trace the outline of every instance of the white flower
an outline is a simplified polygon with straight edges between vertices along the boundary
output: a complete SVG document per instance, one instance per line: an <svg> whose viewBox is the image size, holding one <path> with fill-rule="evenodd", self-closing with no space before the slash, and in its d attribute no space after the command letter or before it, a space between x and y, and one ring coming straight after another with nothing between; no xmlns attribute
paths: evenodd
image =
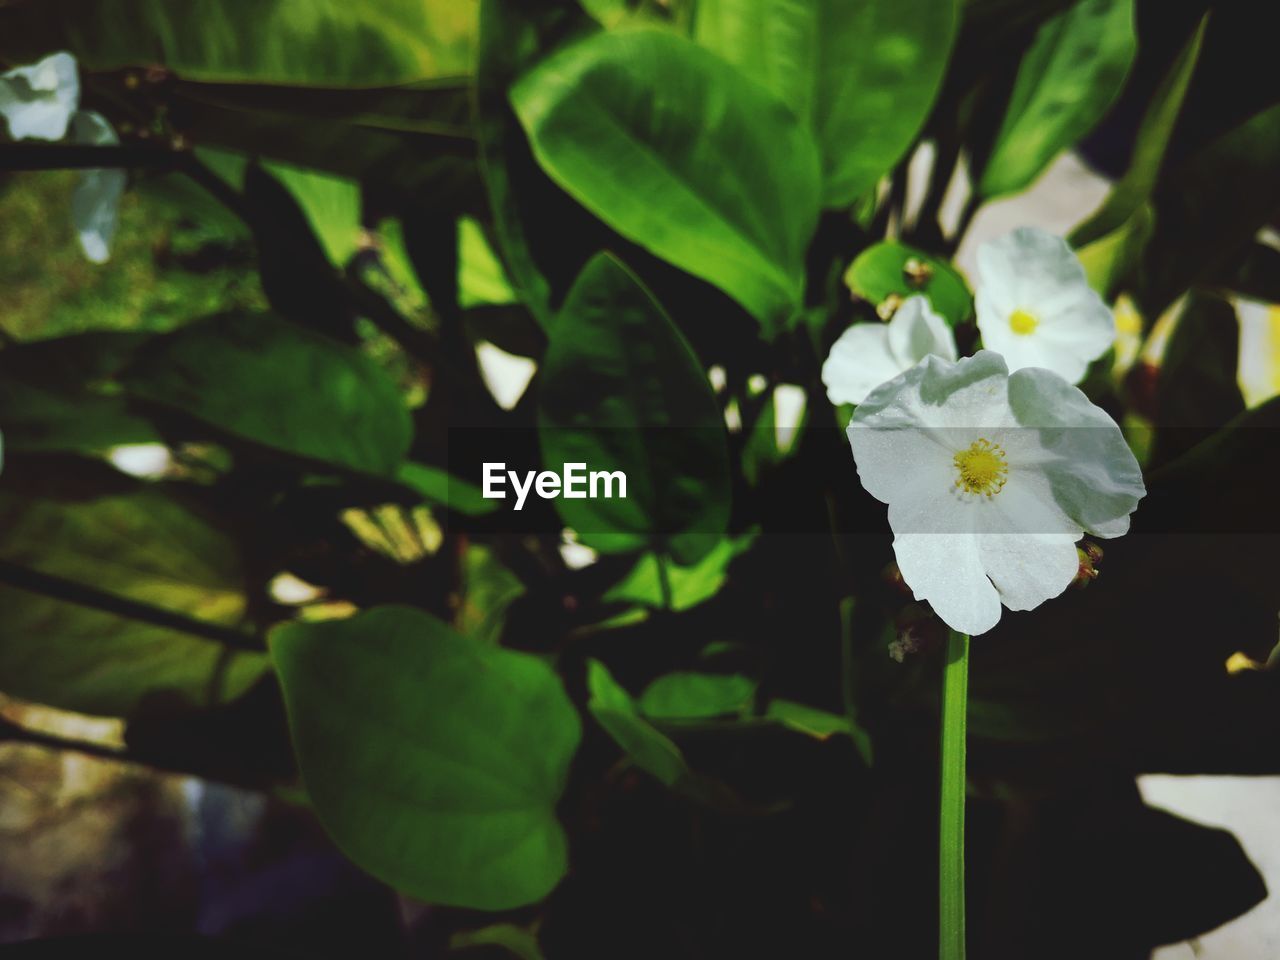
<svg viewBox="0 0 1280 960"><path fill-rule="evenodd" d="M0 75L0 114L7 122L13 140L30 139L58 140L65 136L70 119L77 109L79 100L79 83L75 58L71 54L59 51L29 66L15 68Z"/></svg>
<svg viewBox="0 0 1280 960"><path fill-rule="evenodd" d="M823 366L821 375L831 404L861 403L874 388L910 368L930 354L954 361L958 355L954 336L946 321L932 310L926 297L917 295L905 300L888 323L859 323L848 328L834 344Z"/></svg>
<svg viewBox="0 0 1280 960"><path fill-rule="evenodd" d="M1088 284L1083 266L1063 238L1035 228L1024 227L979 247L977 254L978 282L974 308L984 347L1002 353L1012 371L1032 366L1048 369L1074 384L1083 379L1090 362L1103 355L1116 339L1115 318L1101 298Z"/></svg>
<svg viewBox="0 0 1280 960"><path fill-rule="evenodd" d="M1130 515L1145 492L1140 470L1115 423L1080 391L1049 370L1029 368L1010 374L1001 355L985 350L954 364L933 356L874 391L856 410L847 431L862 485L887 505L897 561L905 582L953 629L973 635L989 630L1000 620L1001 603L1013 610L1029 610L1066 589L1079 569L1074 545L1085 531L1104 538L1127 533Z"/></svg>
<svg viewBox="0 0 1280 960"><path fill-rule="evenodd" d="M126 185L126 174L122 168L88 169L82 174L72 197L71 216L86 258L95 263L104 263L109 259L111 242L117 229L119 204ZM73 118L71 125L71 139L76 143L94 145L117 145L119 139L110 123L98 113L90 111L78 111Z"/></svg>

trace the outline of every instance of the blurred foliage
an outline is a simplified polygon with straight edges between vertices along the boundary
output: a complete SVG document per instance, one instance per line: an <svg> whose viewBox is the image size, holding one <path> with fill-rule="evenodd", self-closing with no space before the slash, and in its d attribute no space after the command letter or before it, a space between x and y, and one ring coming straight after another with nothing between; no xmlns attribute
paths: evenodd
<svg viewBox="0 0 1280 960"><path fill-rule="evenodd" d="M116 125L130 179L109 264L84 262L68 218L76 146L0 139L0 692L125 721L125 758L267 791L300 793L341 851L385 884L434 905L416 922L438 955L564 957L931 955L940 653L917 635L900 663L888 655L925 617L895 581L883 507L863 492L818 371L840 332L924 291L967 349L976 342L970 285L953 257L985 200L1023 191L1073 148L1116 180L1099 210L1081 209L1071 238L1103 296L1137 304L1132 355L1097 363L1084 387L1143 444L1149 494L1091 586L1005 620L971 648L970 946L981 957L1137 957L1237 916L1266 893L1233 837L1144 806L1132 780L1142 772L1275 774L1276 673L1270 669L1280 594L1277 399L1246 409L1238 387L1239 297L1276 301L1280 76L1251 4L1211 0L705 0L246 2L0 1L0 67L66 48L79 58L84 102ZM628 499L495 500L483 496L481 463L500 461L519 475L572 462L628 474ZM520 397L495 401L495 363L533 375ZM953 180L961 194L959 218L942 215Z"/></svg>

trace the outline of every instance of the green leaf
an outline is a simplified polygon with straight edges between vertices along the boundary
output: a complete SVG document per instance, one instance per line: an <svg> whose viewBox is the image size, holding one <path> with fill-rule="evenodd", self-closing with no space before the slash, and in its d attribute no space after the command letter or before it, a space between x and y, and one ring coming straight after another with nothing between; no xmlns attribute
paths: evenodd
<svg viewBox="0 0 1280 960"><path fill-rule="evenodd" d="M604 665L597 660L592 659L587 661L587 685L590 696L587 707L599 724L628 756L641 768L669 787L673 787L690 773L679 747L640 716L630 695L615 680Z"/></svg>
<svg viewBox="0 0 1280 960"><path fill-rule="evenodd" d="M948 263L911 246L893 241L885 241L871 246L858 255L845 273L844 280L854 294L877 306L890 296L906 297L922 293L927 296L934 310L953 326L959 325L971 317L973 309L972 297L965 281ZM905 267L912 259L924 265L929 276L921 283L911 280Z"/></svg>
<svg viewBox="0 0 1280 960"><path fill-rule="evenodd" d="M755 531L738 537L721 539L701 560L691 566L685 566L667 561L666 573L671 591L671 610L679 611L691 608L715 596L724 584L731 561L751 546L756 536ZM604 602L630 602L656 609L665 609L658 555L647 553L640 557L630 571L601 596Z"/></svg>
<svg viewBox="0 0 1280 960"><path fill-rule="evenodd" d="M1145 251L1143 266L1144 283L1140 298L1144 315L1156 316L1186 290L1208 278L1219 276L1228 264L1249 248L1258 230L1268 222L1280 206L1280 178L1274 175L1280 164L1280 103L1260 112L1195 153L1164 179L1155 197L1157 231Z"/></svg>
<svg viewBox="0 0 1280 960"><path fill-rule="evenodd" d="M1083 0L1044 24L1021 62L1008 106L991 155L979 181L979 193L988 198L1022 190L1031 184L1058 154L1078 141L1101 119L1120 92L1136 52L1133 0Z"/></svg>
<svg viewBox="0 0 1280 960"><path fill-rule="evenodd" d="M564 190L625 237L692 274L720 287L759 319L768 335L784 326L801 305L804 281L804 257L819 211L820 167L815 143L787 108L754 82L716 56L673 33L639 29L597 35L552 55L515 84L510 97L541 166Z"/></svg>
<svg viewBox="0 0 1280 960"><path fill-rule="evenodd" d="M129 408L124 398L110 393L106 383L147 338L146 334L99 332L10 345L0 352L0 427L4 428L4 447L11 451L101 453L116 445L155 442L160 439L150 421Z"/></svg>
<svg viewBox="0 0 1280 960"><path fill-rule="evenodd" d="M50 486L43 480L15 485L20 468L9 465L0 496L0 559L118 596L212 623L233 626L243 618L246 602L240 558L233 542L213 525L159 491L121 483L121 492L55 499L23 488ZM149 699L177 696L200 708L232 699L244 692L266 669L265 655L230 651L217 643L13 587L0 585L0 689L12 696L90 714L126 716Z"/></svg>
<svg viewBox="0 0 1280 960"><path fill-rule="evenodd" d="M846 206L873 187L904 153L927 118L942 81L958 20L955 0L704 0L699 0L695 15L695 39L766 85L811 126L822 153L823 201L827 207Z"/></svg>
<svg viewBox="0 0 1280 960"><path fill-rule="evenodd" d="M1130 217L1114 230L1076 251L1085 270L1089 283L1104 299L1110 301L1119 293L1141 264L1144 249L1155 231L1154 213L1150 205L1142 205L1135 210Z"/></svg>
<svg viewBox="0 0 1280 960"><path fill-rule="evenodd" d="M3 426L5 449L11 451L101 453L119 445L160 442L160 438L150 421L129 411L121 397L89 394L68 394L17 381L0 381L0 422Z"/></svg>
<svg viewBox="0 0 1280 960"><path fill-rule="evenodd" d="M682 335L637 278L612 256L599 255L588 264L573 287L554 326L540 372L539 433L543 463L557 469L564 463L585 463L588 471L623 471L627 479L626 497L569 499L562 496L554 501L562 519L587 544L606 553L654 548L690 565L712 550L727 527L730 503L727 439L719 409L702 368Z"/></svg>
<svg viewBox="0 0 1280 960"><path fill-rule="evenodd" d="M20 63L62 48L74 53L84 69L95 71L163 65L184 79L213 83L245 83L332 87L392 85L468 74L474 40L477 4L474 0L365 0L359 4L338 0L95 0L91 4L72 0L45 0L0 10L0 56Z"/></svg>
<svg viewBox="0 0 1280 960"><path fill-rule="evenodd" d="M269 172L284 185L303 212L330 261L337 268L342 269L359 248L361 224L361 197L359 184L352 180L278 162L269 162L264 165Z"/></svg>
<svg viewBox="0 0 1280 960"><path fill-rule="evenodd" d="M499 645L508 607L525 592L525 586L517 576L502 564L493 550L483 545L470 545L463 556L460 566L461 585L459 590L460 602L453 621L459 632L479 642Z"/></svg>
<svg viewBox="0 0 1280 960"><path fill-rule="evenodd" d="M831 713L796 702L782 699L770 700L764 716L778 721L788 728L820 740L839 734L861 737L867 736L848 718Z"/></svg>
<svg viewBox="0 0 1280 960"><path fill-rule="evenodd" d="M644 690L639 700L640 711L649 717L665 720L688 720L740 714L750 707L757 685L755 681L745 676L734 674L729 675L676 672L658 678Z"/></svg>
<svg viewBox="0 0 1280 960"><path fill-rule="evenodd" d="M488 910L509 909L539 900L553 889L567 869L567 840L554 812L581 735L580 721L555 672L539 658L467 640L430 615L407 607L380 607L347 620L283 626L272 633L268 642L280 679L302 778L319 819L340 849L358 865L398 890L431 903Z"/></svg>
<svg viewBox="0 0 1280 960"><path fill-rule="evenodd" d="M516 301L516 294L507 278L505 270L491 248L480 224L469 216L458 220L458 304L464 308L480 305L509 304Z"/></svg>
<svg viewBox="0 0 1280 960"><path fill-rule="evenodd" d="M480 516L494 512L499 506L499 501L485 498L480 488L439 468L414 462L406 462L400 466L396 473L396 481L424 497L428 502L468 516Z"/></svg>
<svg viewBox="0 0 1280 960"><path fill-rule="evenodd" d="M1174 62L1155 93L1138 129L1129 166L1122 178L1115 185L1100 208L1071 233L1070 242L1073 247L1080 248L1123 230L1148 202L1156 186L1168 146L1198 59L1208 19L1206 14Z"/></svg>
<svg viewBox="0 0 1280 960"><path fill-rule="evenodd" d="M182 411L231 435L305 458L350 469L393 476L408 449L412 431L410 417L394 383L366 356L348 347L267 314L236 314L213 317L155 339L142 347L120 377L129 395Z"/></svg>

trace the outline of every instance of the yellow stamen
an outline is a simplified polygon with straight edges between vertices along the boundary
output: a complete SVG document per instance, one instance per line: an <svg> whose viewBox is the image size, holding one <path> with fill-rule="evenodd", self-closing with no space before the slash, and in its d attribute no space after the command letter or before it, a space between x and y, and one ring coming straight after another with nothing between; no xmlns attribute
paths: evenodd
<svg viewBox="0 0 1280 960"><path fill-rule="evenodd" d="M1000 491L1007 481L1008 467L1005 451L1000 445L992 443L984 438L980 438L967 449L955 454L953 458L958 474L955 486L967 493L980 494L989 498Z"/></svg>
<svg viewBox="0 0 1280 960"><path fill-rule="evenodd" d="M1024 335L1029 335L1039 326L1039 319L1029 311L1020 308L1013 311L1009 318L1009 324L1015 334Z"/></svg>

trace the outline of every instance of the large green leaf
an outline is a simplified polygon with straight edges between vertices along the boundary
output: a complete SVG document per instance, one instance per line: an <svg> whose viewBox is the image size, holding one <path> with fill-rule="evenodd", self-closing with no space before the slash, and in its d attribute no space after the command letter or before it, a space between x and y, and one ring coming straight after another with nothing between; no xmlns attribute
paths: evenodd
<svg viewBox="0 0 1280 960"><path fill-rule="evenodd" d="M10 463L0 496L0 560L213 624L234 625L242 618L246 601L239 556L234 544L213 525L157 490L121 485L123 491L83 497L49 497L27 488L46 486L39 478L23 483L22 467ZM14 696L90 714L127 715L146 699L180 697L198 707L238 697L265 670L266 658L259 654L230 651L214 642L10 586L0 586L0 690Z"/></svg>
<svg viewBox="0 0 1280 960"><path fill-rule="evenodd" d="M626 474L627 497L569 499L562 497L554 502L565 523L577 531L583 542L606 552L652 549L691 565L716 546L728 523L730 495L727 443L722 420L706 376L686 341L650 294L622 264L607 254L591 260L573 287L554 326L540 372L539 431L544 465L557 470L565 463L585 463L588 471L622 471Z"/></svg>
<svg viewBox="0 0 1280 960"><path fill-rule="evenodd" d="M819 209L820 167L815 143L788 109L759 85L710 52L672 33L640 29L597 35L554 54L523 77L511 90L511 99L541 165L561 187L622 235L687 271L720 287L756 316L770 333L786 323L802 303L805 253Z"/></svg>
<svg viewBox="0 0 1280 960"><path fill-rule="evenodd" d="M554 811L581 734L580 721L556 674L539 658L464 639L434 617L410 608L381 607L344 621L287 625L271 633L270 650L280 678L301 773L316 813L336 843L356 864L397 889L428 902L490 910L507 909L538 900L550 892L567 869L566 839Z"/></svg>
<svg viewBox="0 0 1280 960"><path fill-rule="evenodd" d="M695 37L703 44L764 83L811 125L822 153L824 204L843 207L873 187L903 154L927 118L946 68L958 17L954 0L700 0L695 9Z"/></svg>
<svg viewBox="0 0 1280 960"><path fill-rule="evenodd" d="M153 340L140 350L120 377L128 392L136 397L178 409L232 435L305 458L355 470L386 475L394 474L408 449L412 430L409 414L394 384L371 360L355 350L267 314L229 314L204 320Z"/></svg>
<svg viewBox="0 0 1280 960"><path fill-rule="evenodd" d="M0 11L0 56L17 61L31 60L56 49L69 49L89 71L160 64L187 79L223 83L262 83L334 87L386 85L468 74L474 37L477 3L473 0L281 0L45 0Z"/></svg>
<svg viewBox="0 0 1280 960"><path fill-rule="evenodd" d="M992 152L979 181L980 194L987 197L1016 192L1030 185L1059 153L1076 142L1100 120L1120 92L1136 52L1133 0L1083 0L1044 24L1021 62L1008 106Z"/></svg>

